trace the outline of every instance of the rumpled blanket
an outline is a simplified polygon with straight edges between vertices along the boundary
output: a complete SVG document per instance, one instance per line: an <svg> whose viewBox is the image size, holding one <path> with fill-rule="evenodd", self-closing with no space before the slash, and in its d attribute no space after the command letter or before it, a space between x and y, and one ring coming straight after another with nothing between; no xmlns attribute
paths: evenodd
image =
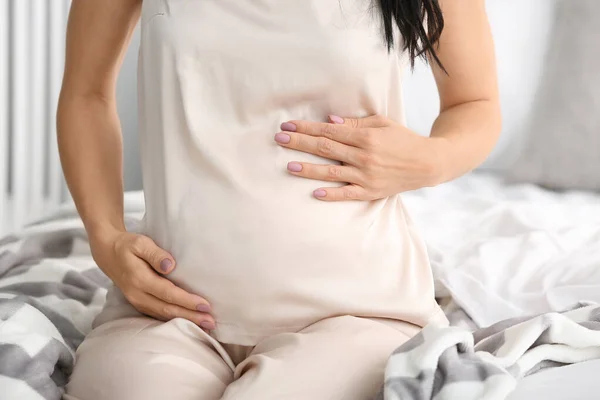
<svg viewBox="0 0 600 400"><path fill-rule="evenodd" d="M447 327L427 326L418 334L395 351L388 361L385 374L385 384L377 399L392 400L504 400L513 390L520 379L544 368L553 367L600 358L600 306L587 303L581 303L571 309L561 313L551 313L505 320L486 328L473 331L466 326L453 326Z"/></svg>
<svg viewBox="0 0 600 400"><path fill-rule="evenodd" d="M91 328L92 321L104 304L109 281L92 260L86 235L80 220L74 211L66 215L61 215L0 239L0 400L60 400L74 364L75 351Z"/></svg>

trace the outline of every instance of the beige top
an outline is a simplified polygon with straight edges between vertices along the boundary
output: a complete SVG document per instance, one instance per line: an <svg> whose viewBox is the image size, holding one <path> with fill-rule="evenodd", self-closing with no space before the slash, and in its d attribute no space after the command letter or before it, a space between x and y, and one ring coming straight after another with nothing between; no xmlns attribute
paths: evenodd
<svg viewBox="0 0 600 400"><path fill-rule="evenodd" d="M399 196L372 202L327 203L312 198L312 191L325 183L292 176L286 172L286 164L291 160L324 163L331 161L277 146L273 139L281 123L291 119L325 121L328 114L361 117L379 113L403 123L401 81L406 59L397 49L388 54L381 30L379 11L367 0L144 0L139 71L140 130L146 204L143 232L173 254L178 264L170 278L182 287L205 297L212 305L217 326L213 334L221 342L250 345L273 333L298 330L326 317L348 314L405 320L420 326L445 319L434 301L433 281L424 243L408 217Z"/></svg>

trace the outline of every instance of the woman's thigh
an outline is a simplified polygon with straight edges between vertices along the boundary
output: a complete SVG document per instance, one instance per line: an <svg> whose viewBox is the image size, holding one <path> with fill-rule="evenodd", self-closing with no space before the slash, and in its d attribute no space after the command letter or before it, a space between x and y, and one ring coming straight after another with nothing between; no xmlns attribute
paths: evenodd
<svg viewBox="0 0 600 400"><path fill-rule="evenodd" d="M91 332L78 349L75 367L66 391L65 400L151 400L155 399L202 400L215 400L221 397L226 387L233 380L233 372L231 367L216 350L206 333L189 321L178 319L165 323L149 318L142 317L121 319L103 324Z"/></svg>
<svg viewBox="0 0 600 400"><path fill-rule="evenodd" d="M325 319L309 327L300 332L276 335L265 340L258 344L247 359L236 367L236 379L226 391L222 399L233 400L273 400L277 399L296 400L364 400L374 398L383 384L385 367L389 357L394 350L420 330L411 324L395 321L367 319L348 316Z"/></svg>

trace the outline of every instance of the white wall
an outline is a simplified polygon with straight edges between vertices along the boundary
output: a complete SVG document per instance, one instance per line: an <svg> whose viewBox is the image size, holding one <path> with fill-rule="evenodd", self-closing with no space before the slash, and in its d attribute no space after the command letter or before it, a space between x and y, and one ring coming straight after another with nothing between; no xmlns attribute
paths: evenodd
<svg viewBox="0 0 600 400"><path fill-rule="evenodd" d="M539 80L549 36L555 0L487 0L488 12L496 44L504 126L500 143L486 164L487 168L502 169L511 161L511 155L519 148L519 140L528 128L528 116ZM136 32L124 63L118 85L118 101L124 136L125 168L125 183L128 190L141 188L137 132L136 87L136 67L140 32ZM408 125L421 134L428 134L438 111L438 99L434 81L428 69L422 65L418 65L413 74L408 75L405 85Z"/></svg>

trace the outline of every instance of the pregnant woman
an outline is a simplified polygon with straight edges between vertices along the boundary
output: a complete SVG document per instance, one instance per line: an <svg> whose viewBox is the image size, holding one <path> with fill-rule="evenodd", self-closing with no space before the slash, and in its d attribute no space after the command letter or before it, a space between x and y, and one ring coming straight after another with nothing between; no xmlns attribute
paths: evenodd
<svg viewBox="0 0 600 400"><path fill-rule="evenodd" d="M68 26L66 70L59 108L59 145L66 178L89 236L94 260L114 283L93 330L79 348L75 367L64 398L72 400L214 400L218 399L363 400L374 398L383 382L385 365L390 353L426 325L448 323L434 299L432 275L425 246L401 202L401 192L436 185L455 178L478 166L491 151L501 128L492 40L482 0L74 0ZM146 212L139 229L127 231L123 220L122 145L115 98L116 75L140 15L141 39L139 58L139 124ZM420 56L430 61L440 94L440 113L428 137L417 135L405 126L401 88L404 71Z"/></svg>

